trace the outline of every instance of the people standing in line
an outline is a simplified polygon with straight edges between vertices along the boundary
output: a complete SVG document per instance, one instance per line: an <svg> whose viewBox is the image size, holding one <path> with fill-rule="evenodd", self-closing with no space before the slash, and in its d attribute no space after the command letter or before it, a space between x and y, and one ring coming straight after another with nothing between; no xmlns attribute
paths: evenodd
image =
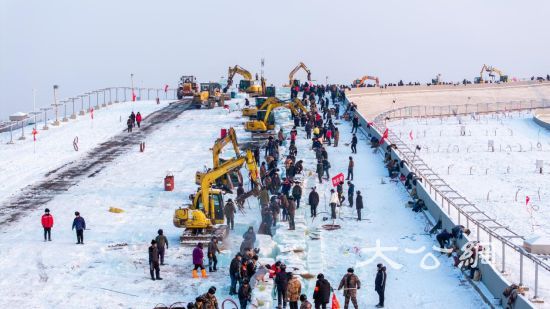
<svg viewBox="0 0 550 309"><path fill-rule="evenodd" d="M206 270L203 264L204 253L203 252L203 245L202 243L198 243L196 247L194 249L192 254L192 258L194 266L194 268L192 272L192 277L195 278L199 278L198 275L198 270L200 267L201 271L201 274L203 278L207 278Z"/></svg>
<svg viewBox="0 0 550 309"><path fill-rule="evenodd" d="M233 199L228 199L228 200L224 207L224 212L227 222L228 227L232 230L234 230L234 215L236 214L236 210L235 205L232 200Z"/></svg>
<svg viewBox="0 0 550 309"><path fill-rule="evenodd" d="M84 244L83 239L83 233L86 228L86 224L84 218L80 216L80 214L77 210L75 213L75 217L73 221L72 228L74 230L76 230L77 242L76 244Z"/></svg>
<svg viewBox="0 0 550 309"><path fill-rule="evenodd" d="M357 152L357 144L358 140L357 139L356 134L353 134L352 140L351 143L351 147L352 153L356 154Z"/></svg>
<svg viewBox="0 0 550 309"><path fill-rule="evenodd" d="M220 253L220 251L217 244L217 239L214 235L214 237L212 237L208 245L207 251L209 264L208 262L209 270L209 272L216 272L217 270L217 253Z"/></svg>
<svg viewBox="0 0 550 309"><path fill-rule="evenodd" d="M277 289L278 303L278 307L276 308L286 308L287 303L287 299L286 295L287 291L289 277L289 273L286 272L286 267L283 263L280 268L280 272L276 274L275 281L274 279Z"/></svg>
<svg viewBox="0 0 550 309"><path fill-rule="evenodd" d="M363 199L360 191L358 189L356 197L356 203L357 217L357 221L361 221L361 211L363 207Z"/></svg>
<svg viewBox="0 0 550 309"><path fill-rule="evenodd" d="M353 207L354 198L355 186L351 181L349 181L347 182L348 186L348 190L347 194L349 203L349 207Z"/></svg>
<svg viewBox="0 0 550 309"><path fill-rule="evenodd" d="M136 115L136 121L138 128L140 128L140 124L142 120L142 117L139 111Z"/></svg>
<svg viewBox="0 0 550 309"><path fill-rule="evenodd" d="M296 204L293 196L292 196L288 198L288 208L287 213L288 211L289 230L295 230L295 220Z"/></svg>
<svg viewBox="0 0 550 309"><path fill-rule="evenodd" d="M299 183L296 183L292 189L292 196L296 202L296 209L299 209L300 205L300 202L302 194L302 189Z"/></svg>
<svg viewBox="0 0 550 309"><path fill-rule="evenodd" d="M149 257L149 264L151 280L163 280L160 276L159 255L157 244L157 240L151 240L151 245L148 249Z"/></svg>
<svg viewBox="0 0 550 309"><path fill-rule="evenodd" d="M320 183L322 183L322 179L324 172L324 168L323 161L320 160L319 159L316 168L316 170L319 182Z"/></svg>
<svg viewBox="0 0 550 309"><path fill-rule="evenodd" d="M354 174L354 162L352 156L349 156L348 169L348 171L346 180L353 180Z"/></svg>
<svg viewBox="0 0 550 309"><path fill-rule="evenodd" d="M317 216L317 207L319 203L319 195L316 191L316 187L313 187L308 197L308 203L310 206L310 213L312 218Z"/></svg>
<svg viewBox="0 0 550 309"><path fill-rule="evenodd" d="M287 287L287 294L286 296L289 302L289 305L290 309L298 309L298 301L300 297L301 293L301 285L300 281L297 276L290 274L289 273L290 280Z"/></svg>
<svg viewBox="0 0 550 309"><path fill-rule="evenodd" d="M239 289L238 294L239 301L240 305L240 309L246 309L249 302L251 302L251 297L252 289L249 283L249 279L244 279L242 284Z"/></svg>
<svg viewBox="0 0 550 309"><path fill-rule="evenodd" d="M54 223L54 219L52 215L50 213L50 209L46 208L41 218L41 223L43 227L44 233L44 241L51 241L51 227L52 229Z"/></svg>
<svg viewBox="0 0 550 309"><path fill-rule="evenodd" d="M130 116L127 120L127 132L130 133L132 132L133 124L131 117Z"/></svg>
<svg viewBox="0 0 550 309"><path fill-rule="evenodd" d="M354 269L348 267L347 274L343 276L339 285L338 290L344 289L344 294L345 300L344 309L348 309L350 299L355 309L358 309L357 296L357 290L360 289L360 281L358 277L354 273Z"/></svg>
<svg viewBox="0 0 550 309"><path fill-rule="evenodd" d="M135 123L136 117L135 113L132 111L130 117L132 125L132 127L135 127Z"/></svg>
<svg viewBox="0 0 550 309"><path fill-rule="evenodd" d="M375 290L378 294L379 298L379 303L375 306L378 308L383 308L384 306L385 294L384 296L385 291L386 277L386 267L379 263L378 265L377 263L377 272L375 280Z"/></svg>
<svg viewBox="0 0 550 309"><path fill-rule="evenodd" d="M331 209L331 219L336 219L336 207L340 205L340 200L337 193L334 189L331 189L330 205Z"/></svg>
<svg viewBox="0 0 550 309"><path fill-rule="evenodd" d="M329 170L331 166L330 163L327 158L324 158L322 162L323 166L323 169L326 175L327 180L329 180L330 179Z"/></svg>
<svg viewBox="0 0 550 309"><path fill-rule="evenodd" d="M238 293L237 292L236 286L241 277L240 272L241 274L241 264L242 256L240 252L238 252L232 260L229 268L231 284L230 289L230 295L234 295Z"/></svg>
<svg viewBox="0 0 550 309"><path fill-rule="evenodd" d="M301 301L300 309L312 309L312 304L307 300L307 296L305 294L301 294L303 295L300 295L300 303Z"/></svg>
<svg viewBox="0 0 550 309"><path fill-rule="evenodd" d="M334 130L333 134L334 136L334 147L338 147L338 144L340 135L339 131L337 127L335 127Z"/></svg>
<svg viewBox="0 0 550 309"><path fill-rule="evenodd" d="M325 279L323 274L321 273L317 275L317 279L316 284L314 290L313 297L315 309L320 309L318 308L326 309L327 305L330 301L331 287L329 282Z"/></svg>
<svg viewBox="0 0 550 309"><path fill-rule="evenodd" d="M158 235L155 240L157 245L158 252L160 259L160 265L164 265L165 248L167 250L169 245L168 242L167 238L164 234L163 236L163 231L164 230L160 229L158 231Z"/></svg>

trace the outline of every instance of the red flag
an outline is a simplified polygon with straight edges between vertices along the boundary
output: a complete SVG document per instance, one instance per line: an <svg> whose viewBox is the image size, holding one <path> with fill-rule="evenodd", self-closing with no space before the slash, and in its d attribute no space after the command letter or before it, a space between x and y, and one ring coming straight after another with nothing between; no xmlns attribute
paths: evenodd
<svg viewBox="0 0 550 309"><path fill-rule="evenodd" d="M410 141L411 140L413 140L413 131L411 130L409 134Z"/></svg>
<svg viewBox="0 0 550 309"><path fill-rule="evenodd" d="M344 181L344 174L342 173L340 173L331 178L333 187L336 187L339 183Z"/></svg>
<svg viewBox="0 0 550 309"><path fill-rule="evenodd" d="M388 133L388 128L386 128L383 134L381 139L380 139L379 143L381 146L384 142L384 140L388 137L389 131Z"/></svg>
<svg viewBox="0 0 550 309"><path fill-rule="evenodd" d="M32 132L33 138L33 140L35 141L37 140L36 138L36 134L37 136L38 132L34 127Z"/></svg>
<svg viewBox="0 0 550 309"><path fill-rule="evenodd" d="M94 117L93 112L94 114L94 109L92 108L90 108L90 113L92 121Z"/></svg>
<svg viewBox="0 0 550 309"><path fill-rule="evenodd" d="M335 293L333 293L331 308L332 309L340 309L340 305Z"/></svg>
<svg viewBox="0 0 550 309"><path fill-rule="evenodd" d="M167 92L169 87L167 84L164 86L164 91Z"/></svg>
<svg viewBox="0 0 550 309"><path fill-rule="evenodd" d="M132 90L132 102L136 101L136 95L133 89Z"/></svg>
<svg viewBox="0 0 550 309"><path fill-rule="evenodd" d="M530 200L530 197L528 196L526 196L526 204L527 206Z"/></svg>

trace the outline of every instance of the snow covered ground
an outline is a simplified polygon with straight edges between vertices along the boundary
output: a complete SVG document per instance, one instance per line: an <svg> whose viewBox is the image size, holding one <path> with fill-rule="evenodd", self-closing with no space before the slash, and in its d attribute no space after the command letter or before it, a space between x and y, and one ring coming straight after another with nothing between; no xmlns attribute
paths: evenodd
<svg viewBox="0 0 550 309"><path fill-rule="evenodd" d="M517 113L483 116L478 121L471 117L419 120L414 119L392 122L387 125L411 146L420 145L423 149L417 154L454 188L459 190L469 199L502 223L506 222L516 233L527 236L531 235L550 236L550 227L545 223L550 222L550 150L550 131L543 129L534 122L530 113ZM536 160L544 160L543 173L536 171ZM488 146L489 140L494 142L494 153ZM461 126L465 129L465 136L460 136ZM412 130L413 140L408 136ZM526 206L526 197L530 198Z"/></svg>
<svg viewBox="0 0 550 309"><path fill-rule="evenodd" d="M2 158L0 166L0 203L24 187L42 178L45 173L70 161L79 159L84 156L88 150L92 149L100 143L121 132L126 128L126 120L132 111L141 112L143 119L150 113L167 105L169 101L162 101L157 105L155 101L139 101L135 102L122 102L94 111L94 117L92 121L90 113L68 122L61 122L61 126L57 127L52 125L50 120L48 124L50 130L42 130L43 122L37 123L37 142L33 142L32 130L33 126L29 125L25 129L26 140L18 140L21 134L20 129L13 132L14 144L6 144L10 139L10 132L0 133L0 158ZM78 136L78 152L73 149L74 138Z"/></svg>
<svg viewBox="0 0 550 309"><path fill-rule="evenodd" d="M250 199L245 213L236 217L236 230L227 240L220 258L220 272L210 274L209 279L191 279L191 248L179 246L178 240L181 231L172 225L173 210L186 202L188 194L195 191L194 177L195 171L212 162L210 149L221 128L236 127L239 140L244 141L248 135L243 131L240 113L217 108L212 110L189 110L149 136L145 152L130 152L118 158L94 177L85 179L41 208L49 207L55 219L51 242L43 243L40 222L41 210L3 228L0 237L0 269L5 275L0 278L0 307L59 308L89 307L100 308L151 308L158 303L170 304L177 301L189 302L213 285L218 287L217 295L220 301L227 298L229 290L228 268L230 259L238 249L242 234L249 225L258 228L260 217L257 200ZM424 218L406 208L407 194L401 186L391 183L386 179L381 157L371 152L362 136L355 156L355 185L363 193L366 206L361 223L354 220L354 211L345 204L336 223L342 225L342 229L330 232L320 229L328 197L329 183L317 184L314 172L314 155L300 128L298 146L298 158L305 161L304 202L312 186L317 186L321 199L319 216L313 221L303 201L298 213L296 231L289 231L286 223L278 223L274 243L264 238L261 245L262 262L282 259L301 273L323 273L335 287L347 268L353 265L363 284L359 297L360 307L372 306L378 302L373 287L376 263L390 263L374 257L371 250L379 239L382 247L397 247L397 251L383 252L391 259L403 267L389 268L386 292L387 308L417 307L432 308L444 303L447 308L475 308L486 307L478 294L462 279L462 275L450 265L450 260L435 253L435 260L427 260L426 265L442 264L429 271L420 267L423 256L431 251L434 241L422 233L426 224ZM1 157L11 160L3 169L19 163L19 169L31 170L17 159L19 155L37 171L27 172L27 182L33 181L46 171L80 155L72 150L73 130L50 139L48 145L37 147L37 154L45 154L41 161L35 159L31 140L16 146L21 148ZM161 268L162 281L151 281L148 274L147 247L159 228L164 229L170 243L166 259L168 265ZM351 151L345 145L351 138L348 124L341 124L341 146L328 148L332 175L345 170ZM123 129L116 114L104 124L111 127L100 133L83 135L90 123L80 121L71 125L85 124L78 133L82 149L88 149L103 140ZM77 246L70 226L76 209L86 220L88 229L84 235L85 245ZM163 192L163 179L168 170L175 175L175 191ZM304 291L311 300L315 280L304 281ZM270 285L255 291L255 296L269 299ZM284 109L278 116L287 132L289 127L288 114ZM14 185L0 193L2 200L22 185ZM68 126L39 135L44 140L58 131L69 130ZM125 212L117 214L108 212L109 207L123 208ZM129 108L119 111L124 120ZM314 233L322 236L317 240L310 238ZM99 121L94 124L94 133L99 127ZM272 307L269 302L265 302L264 308ZM101 119L99 112L94 121ZM343 297L337 293L342 305Z"/></svg>

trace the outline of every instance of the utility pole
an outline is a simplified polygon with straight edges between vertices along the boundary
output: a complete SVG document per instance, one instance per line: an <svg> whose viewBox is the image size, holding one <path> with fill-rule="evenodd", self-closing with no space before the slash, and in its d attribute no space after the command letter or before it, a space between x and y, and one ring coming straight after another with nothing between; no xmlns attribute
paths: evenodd
<svg viewBox="0 0 550 309"><path fill-rule="evenodd" d="M58 85L54 85L53 88L54 98L54 102L52 105L55 109L55 120L53 124L55 126L59 126L60 124L59 120L58 119L58 107L62 104L58 104L57 101L57 94L56 92L58 88Z"/></svg>

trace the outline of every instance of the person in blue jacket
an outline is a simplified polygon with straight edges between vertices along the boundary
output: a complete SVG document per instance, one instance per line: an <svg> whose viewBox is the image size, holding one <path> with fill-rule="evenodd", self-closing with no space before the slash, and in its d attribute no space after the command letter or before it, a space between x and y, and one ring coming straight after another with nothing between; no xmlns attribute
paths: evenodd
<svg viewBox="0 0 550 309"><path fill-rule="evenodd" d="M80 214L77 210L75 213L75 217L73 221L72 228L74 231L76 228L77 242L76 244L84 244L83 241L83 232L86 228L86 224L84 218L80 216Z"/></svg>

